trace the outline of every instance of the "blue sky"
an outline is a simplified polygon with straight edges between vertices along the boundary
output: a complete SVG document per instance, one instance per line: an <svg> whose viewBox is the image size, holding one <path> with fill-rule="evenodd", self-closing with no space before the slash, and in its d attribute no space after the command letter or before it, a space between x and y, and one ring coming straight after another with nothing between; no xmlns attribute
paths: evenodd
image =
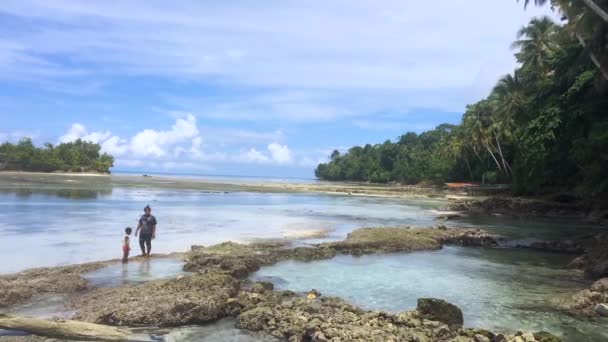
<svg viewBox="0 0 608 342"><path fill-rule="evenodd" d="M274 1L149 1L3 0L0 9L0 139L14 141L30 135L36 143L68 141L79 137L101 143L103 150L116 156L115 170L128 170L215 174L311 177L317 162L324 161L332 149L344 149L356 144L379 143L410 131L422 132L444 122L458 123L466 105L486 96L498 78L516 67L510 46L517 30L534 16L550 13L548 8L527 8L513 0L450 0L427 2L387 0L365 1L340 0Z"/></svg>

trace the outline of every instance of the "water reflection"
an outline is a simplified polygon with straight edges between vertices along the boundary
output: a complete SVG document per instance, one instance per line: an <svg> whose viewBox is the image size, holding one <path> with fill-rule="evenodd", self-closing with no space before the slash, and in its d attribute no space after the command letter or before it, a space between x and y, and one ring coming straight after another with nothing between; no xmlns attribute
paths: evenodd
<svg viewBox="0 0 608 342"><path fill-rule="evenodd" d="M139 261L131 261L128 263L117 263L83 275L93 285L99 287L113 287L131 284L137 284L153 280L174 278L183 274L187 274L183 270L184 261L171 258L153 258Z"/></svg>
<svg viewBox="0 0 608 342"><path fill-rule="evenodd" d="M26 268L76 263L117 258L121 256L121 241L126 226L135 227L145 205L150 204L159 223L157 239L153 243L155 253L165 253L188 250L192 244L211 245L229 240L245 242L257 239L278 238L290 238L314 230L329 230L331 239L342 239L352 230L363 226L434 225L435 214L432 209L440 205L436 202L307 194L228 193L213 193L189 190L125 188L115 187L109 193L99 192L97 198L81 199L43 195L33 192L26 197L16 197L15 193L0 192L0 238L2 242L0 258L13 258L13 262L0 264L0 273L14 272ZM24 254L25 245L30 249Z"/></svg>
<svg viewBox="0 0 608 342"><path fill-rule="evenodd" d="M32 197L40 196L55 197L67 199L96 199L99 197L112 195L112 188L93 190L81 189L38 189L34 190L30 189L14 189L9 190L5 189L0 189L0 194L13 195L18 199L28 199Z"/></svg>
<svg viewBox="0 0 608 342"><path fill-rule="evenodd" d="M282 341L262 332L257 332L242 330L235 328L235 319L223 319L214 323L200 326L188 326L171 329L151 331L148 329L140 329L138 332L142 335L149 335L152 341L165 342L234 342L275 342Z"/></svg>

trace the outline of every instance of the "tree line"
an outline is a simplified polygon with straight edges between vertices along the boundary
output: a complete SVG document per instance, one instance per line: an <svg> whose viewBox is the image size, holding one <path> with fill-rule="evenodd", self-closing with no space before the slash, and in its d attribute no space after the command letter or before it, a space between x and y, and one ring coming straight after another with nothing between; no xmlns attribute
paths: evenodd
<svg viewBox="0 0 608 342"><path fill-rule="evenodd" d="M69 172L93 172L110 173L109 169L113 166L114 158L106 153L100 154L101 148L99 144L83 141L79 139L73 142L64 143L54 146L48 142L42 147L35 147L30 138L23 138L18 143L14 144L7 142L0 145L0 170L44 172L62 171Z"/></svg>
<svg viewBox="0 0 608 342"><path fill-rule="evenodd" d="M500 79L487 98L467 106L459 125L443 124L432 130L418 134L411 132L402 135L395 142L388 140L382 144L351 147L344 155L334 150L329 162L318 165L315 174L319 179L383 182L417 183L427 181L438 183L456 181L511 184L517 193L536 193L565 191L588 195L606 195L608 191L608 138L607 53L608 21L602 14L608 6L608 1L554 1L550 4L563 15L566 23L559 25L547 17L535 18L518 32L513 47L516 51L515 56L520 65L514 72ZM541 6L547 1L534 1Z"/></svg>

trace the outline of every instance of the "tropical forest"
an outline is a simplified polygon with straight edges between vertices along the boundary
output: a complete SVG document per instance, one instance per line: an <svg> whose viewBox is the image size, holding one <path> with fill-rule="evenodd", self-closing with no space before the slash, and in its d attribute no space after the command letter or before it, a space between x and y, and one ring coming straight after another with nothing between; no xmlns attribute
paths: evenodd
<svg viewBox="0 0 608 342"><path fill-rule="evenodd" d="M7 171L22 171L45 172L63 171L66 172L92 172L109 173L109 169L113 166L114 158L106 153L100 153L101 148L99 144L85 141L79 139L73 142L61 143L55 146L47 142L43 147L36 147L30 138L23 138L18 143L14 144L7 142L0 145L0 170Z"/></svg>
<svg viewBox="0 0 608 342"><path fill-rule="evenodd" d="M508 184L517 194L532 194L564 192L606 199L608 192L608 176L604 173L608 168L608 84L608 15L604 9L608 7L608 1L539 1L525 5L551 5L562 17L562 22L556 22L548 17L536 17L518 31L512 46L519 68L499 79L489 95L478 102L468 105L459 125L443 124L423 133L408 132L394 140L375 145L355 146L342 153L336 150L330 155L330 162L319 164L315 172L320 179L413 184L424 182L472 182L482 184Z"/></svg>

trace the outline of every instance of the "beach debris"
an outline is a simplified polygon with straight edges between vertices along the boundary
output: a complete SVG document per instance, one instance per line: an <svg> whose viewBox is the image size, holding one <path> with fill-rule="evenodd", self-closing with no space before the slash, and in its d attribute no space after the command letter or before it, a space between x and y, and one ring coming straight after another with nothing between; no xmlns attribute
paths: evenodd
<svg viewBox="0 0 608 342"><path fill-rule="evenodd" d="M22 331L41 336L72 340L95 341L124 341L129 340L130 333L126 330L110 326L84 322L68 320L50 320L28 317L24 317L0 314L0 328L5 329Z"/></svg>
<svg viewBox="0 0 608 342"><path fill-rule="evenodd" d="M608 317L608 305L606 304L598 304L595 308L595 312L602 316Z"/></svg>

